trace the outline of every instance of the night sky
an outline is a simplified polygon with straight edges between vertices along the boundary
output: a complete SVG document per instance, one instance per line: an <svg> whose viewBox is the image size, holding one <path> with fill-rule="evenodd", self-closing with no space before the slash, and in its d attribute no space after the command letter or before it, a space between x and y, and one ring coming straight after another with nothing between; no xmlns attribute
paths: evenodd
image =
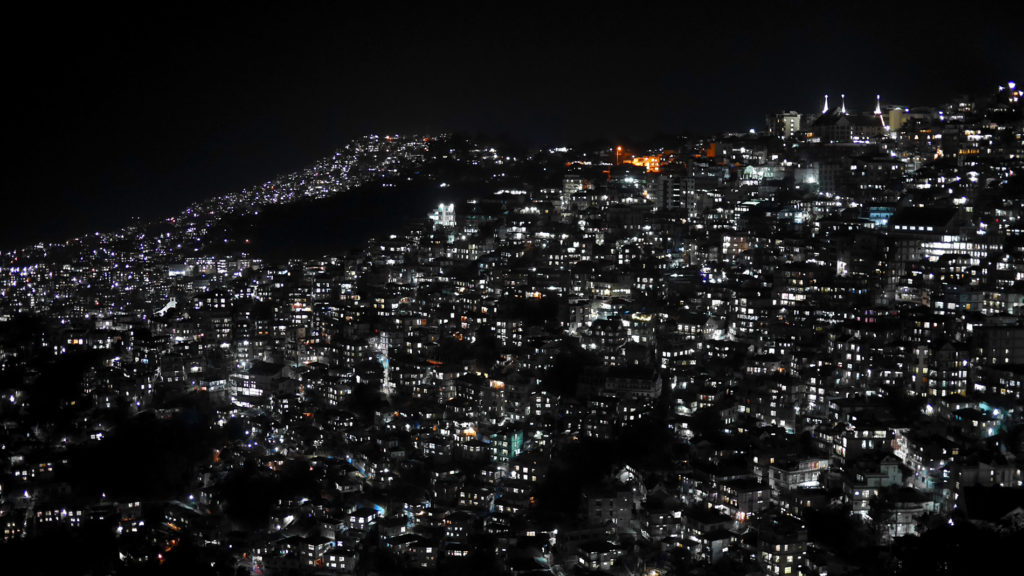
<svg viewBox="0 0 1024 576"><path fill-rule="evenodd" d="M654 135L762 128L766 112L784 109L815 110L823 93L846 93L849 108L871 108L877 91L888 104L937 104L957 94L990 90L1008 80L1024 81L1021 11L985 2L960 3L953 13L940 11L938 2L901 7L850 1L827 3L778 2L773 10L733 2L666 10L658 3L623 2L613 9L595 9L596 3L564 7L502 3L499 13L487 3L409 6L387 3L354 10L348 3L316 4L296 10L261 8L242 3L224 7L139 3L139 12L47 5L5 19L3 41L6 58L4 133L14 152L5 169L0 249L120 226L133 217L166 217L198 199L235 190L299 168L363 133L462 131L507 136L525 145L562 144L602 137L636 140Z"/></svg>

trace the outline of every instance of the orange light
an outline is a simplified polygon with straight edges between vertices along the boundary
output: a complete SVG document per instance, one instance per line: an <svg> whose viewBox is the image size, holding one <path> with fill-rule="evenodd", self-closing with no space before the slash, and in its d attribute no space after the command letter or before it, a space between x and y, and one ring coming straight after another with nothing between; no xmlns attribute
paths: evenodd
<svg viewBox="0 0 1024 576"><path fill-rule="evenodd" d="M660 172L661 156L637 156L625 161L637 167L643 167L648 172L653 172L655 173Z"/></svg>

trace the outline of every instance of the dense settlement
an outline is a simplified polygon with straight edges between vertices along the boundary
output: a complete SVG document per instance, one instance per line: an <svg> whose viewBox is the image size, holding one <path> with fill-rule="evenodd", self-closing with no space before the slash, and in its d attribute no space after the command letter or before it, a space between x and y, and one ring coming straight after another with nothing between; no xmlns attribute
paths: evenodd
<svg viewBox="0 0 1024 576"><path fill-rule="evenodd" d="M1024 524L1024 125L1019 88L1011 82L986 95L929 108L875 104L873 111L848 111L845 97L813 113L770 114L765 130L675 140L673 146L557 148L519 155L457 136L367 136L302 171L197 204L167 219L0 254L0 519L5 557L33 556L40 565L62 561L100 574L180 569L231 574L507 573L516 575L714 573L789 575L888 573L950 560L940 552L946 541L1019 542ZM352 250L320 257L262 258L238 224L288 205L314 205L362 190L385 196L404 187L439 198L455 197Z"/></svg>

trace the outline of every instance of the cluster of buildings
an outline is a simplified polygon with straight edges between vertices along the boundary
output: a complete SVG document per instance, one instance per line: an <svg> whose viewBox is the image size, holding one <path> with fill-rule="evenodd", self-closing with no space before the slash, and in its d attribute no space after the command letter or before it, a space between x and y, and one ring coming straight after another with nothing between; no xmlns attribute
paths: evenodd
<svg viewBox="0 0 1024 576"><path fill-rule="evenodd" d="M0 371L13 376L0 381L0 525L6 547L58 530L108 529L124 565L159 565L186 541L254 574L455 572L660 574L683 570L778 574L848 574L864 567L815 529L825 513L850 518L866 545L882 546L962 521L999 534L1021 530L1024 456L1024 126L1019 89L1011 82L994 93L933 108L884 106L862 114L826 104L821 113L772 115L766 131L681 142L674 150L548 150L520 159L445 138L369 137L312 168L250 190L201 203L166 221L4 254L0 282ZM404 179L441 161L477 176L480 193L465 202L445 203L396 234L372 239L362 252L274 263L244 253L210 256L202 248L226 240L205 234L226 216L252 213L267 205L336 194L365 183ZM133 490L96 494L67 480L78 452L109 443L130 420L185 421L199 405L207 415L211 441L170 497L135 497ZM49 421L36 412L47 367L71 356L89 359L79 378L56 402L62 422ZM595 464L579 473L581 454Z"/></svg>

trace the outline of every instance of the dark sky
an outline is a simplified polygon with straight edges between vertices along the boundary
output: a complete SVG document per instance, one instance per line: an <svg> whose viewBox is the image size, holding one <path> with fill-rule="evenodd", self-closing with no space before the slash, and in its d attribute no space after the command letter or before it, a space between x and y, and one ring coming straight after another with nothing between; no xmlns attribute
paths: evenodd
<svg viewBox="0 0 1024 576"><path fill-rule="evenodd" d="M14 151L5 171L0 249L117 226L134 216L164 217L203 197L233 191L305 165L356 136L370 132L464 131L506 135L530 145L566 143L596 137L641 138L656 134L761 128L765 112L782 109L814 110L824 92L846 92L849 107L871 107L877 91L887 103L931 104L960 93L989 90L1009 79L1024 80L1024 53L1020 33L1021 11L985 2L960 3L953 12L941 12L937 3L895 6L848 1L844 3L775 2L771 8L734 2L702 5L625 2L612 9L596 9L597 3L555 7L517 3L461 3L456 5L376 3L356 10L348 2L273 9L243 2L214 8L201 4L136 3L139 11L45 5L7 19L3 27L6 109L3 131Z"/></svg>

